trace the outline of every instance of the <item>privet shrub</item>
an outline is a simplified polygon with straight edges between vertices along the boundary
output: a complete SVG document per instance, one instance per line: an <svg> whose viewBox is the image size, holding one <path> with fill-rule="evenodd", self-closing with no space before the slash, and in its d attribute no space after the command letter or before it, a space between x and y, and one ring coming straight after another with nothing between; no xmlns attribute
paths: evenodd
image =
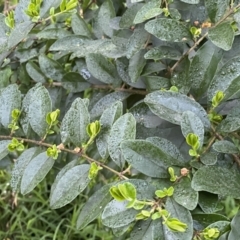
<svg viewBox="0 0 240 240"><path fill-rule="evenodd" d="M135 239L193 240L208 239L240 239L239 221L240 177L240 137L239 133L240 125L240 41L239 32L240 22L239 1L219 0L129 0L125 1L55 0L20 0L15 9L0 15L0 140L0 157L4 163L14 159L11 184L13 191L28 195L45 177L49 171L56 171L56 179L51 185L50 205L52 209L64 207L82 192L89 196L78 218L76 228L82 229L99 216L103 224L112 230L116 237Z"/></svg>

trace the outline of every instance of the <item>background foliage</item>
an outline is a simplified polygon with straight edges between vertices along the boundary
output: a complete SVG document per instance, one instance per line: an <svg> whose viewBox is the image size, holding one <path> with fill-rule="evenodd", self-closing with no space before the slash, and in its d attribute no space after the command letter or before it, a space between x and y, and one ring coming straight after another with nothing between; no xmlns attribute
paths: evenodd
<svg viewBox="0 0 240 240"><path fill-rule="evenodd" d="M7 171L2 171L4 211L3 237L47 239L77 239L81 238L106 239L221 239L239 239L240 233L238 229L240 189L239 104L240 54L239 49L240 1L192 0L153 0L149 1L137 0L118 1L64 0L43 1L39 0L23 0L1 9L4 14L0 14L0 156L2 168L11 169L10 189ZM23 226L32 231L31 236L13 224L21 220L26 213L31 220L23 221ZM7 198L18 212L14 216L6 203ZM65 226L64 221L70 222Z"/></svg>

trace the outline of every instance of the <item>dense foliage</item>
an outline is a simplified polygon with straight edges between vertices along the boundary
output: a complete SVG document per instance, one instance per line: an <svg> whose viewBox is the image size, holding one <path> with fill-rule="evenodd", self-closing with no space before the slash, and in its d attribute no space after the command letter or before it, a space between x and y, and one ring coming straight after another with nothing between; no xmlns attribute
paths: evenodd
<svg viewBox="0 0 240 240"><path fill-rule="evenodd" d="M30 194L46 176L55 175L54 182L49 182L51 189L49 200L51 209L66 208L82 193L88 197L77 217L76 228L78 232L99 217L106 229L111 229L116 239L160 239L167 240L240 239L240 232L237 224L240 220L239 204L240 194L240 110L240 47L240 1L218 0L132 0L122 1L104 0L100 1L84 0L20 0L17 5L5 14L0 14L0 157L2 166L12 166L11 181L12 191L21 195ZM78 201L73 203L78 207Z"/></svg>

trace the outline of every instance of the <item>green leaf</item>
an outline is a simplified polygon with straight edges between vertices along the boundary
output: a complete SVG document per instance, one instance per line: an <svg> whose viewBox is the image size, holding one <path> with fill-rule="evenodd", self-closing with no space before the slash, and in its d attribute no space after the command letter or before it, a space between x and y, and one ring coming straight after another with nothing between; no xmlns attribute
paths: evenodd
<svg viewBox="0 0 240 240"><path fill-rule="evenodd" d="M132 208L131 209L127 208L127 201L120 202L115 200L112 200L112 201L108 203L104 209L104 210L101 217L102 218L102 222L105 226L113 228L121 227L126 225L134 221L135 219L135 217L138 212L138 211Z"/></svg>
<svg viewBox="0 0 240 240"><path fill-rule="evenodd" d="M5 68L1 70L0 71L1 78L0 85L0 89L7 87L9 83L9 80L12 74L12 71L10 67L6 67L8 68Z"/></svg>
<svg viewBox="0 0 240 240"><path fill-rule="evenodd" d="M214 152L208 152L204 154L202 154L200 158L202 163L206 165L212 165L216 164L217 160L218 153Z"/></svg>
<svg viewBox="0 0 240 240"><path fill-rule="evenodd" d="M87 55L86 60L87 67L93 76L102 82L109 84L114 83L121 81L119 77L116 69L114 65L104 57L100 54L96 54L92 53L92 54Z"/></svg>
<svg viewBox="0 0 240 240"><path fill-rule="evenodd" d="M221 59L223 51L221 50L209 41L208 41L200 47L196 53L191 63L189 71L189 78L191 82L191 88L193 91L195 97L199 98L204 94L205 94L209 86L209 85L213 78L217 69L219 63Z"/></svg>
<svg viewBox="0 0 240 240"><path fill-rule="evenodd" d="M59 6L62 1L63 0L50 0L46 1L43 1L41 5L40 11L40 15L41 17L45 16L45 14L49 12L50 8L54 7L55 9L59 7Z"/></svg>
<svg viewBox="0 0 240 240"><path fill-rule="evenodd" d="M47 113L52 111L52 104L51 99L49 93L45 87L41 86L39 86L35 91L31 93L30 106L29 104L28 114L29 122L32 128L41 138L45 136L48 125L46 121L46 117Z"/></svg>
<svg viewBox="0 0 240 240"><path fill-rule="evenodd" d="M150 1L143 5L139 11L137 13L135 17L133 22L134 24L138 24L143 22L151 18L157 16L154 14L152 14L153 10L155 10L155 13L159 13L156 15L158 15L163 12L162 11L160 8L160 4L159 0L152 0L154 1ZM155 8L158 8L158 11L156 12Z"/></svg>
<svg viewBox="0 0 240 240"><path fill-rule="evenodd" d="M129 62L128 73L130 77L131 81L131 82L136 83L141 74L144 67L146 63L146 60L144 58L145 50L138 51L135 55L130 58Z"/></svg>
<svg viewBox="0 0 240 240"><path fill-rule="evenodd" d="M52 158L50 158L47 156L46 152L42 152L31 160L28 164L24 170L21 182L21 193L24 195L30 192L42 181L53 166L55 162Z"/></svg>
<svg viewBox="0 0 240 240"><path fill-rule="evenodd" d="M131 201L136 199L136 189L134 185L128 182L122 184L118 184L118 186L117 186L121 194L127 201Z"/></svg>
<svg viewBox="0 0 240 240"><path fill-rule="evenodd" d="M126 55L127 58L130 59L130 63L132 58L134 61L143 62L145 63L144 57L143 60L142 59L142 55L144 53L146 52L142 50L141 53L137 54L141 49L143 49L146 42L149 37L149 33L144 29L141 27L137 27L139 28L134 29L134 31L130 38L129 37L128 43L126 47L127 50ZM141 59L142 61L140 61Z"/></svg>
<svg viewBox="0 0 240 240"><path fill-rule="evenodd" d="M8 155L9 151L8 153L8 146L11 142L11 140L1 140L0 143L0 160L1 160Z"/></svg>
<svg viewBox="0 0 240 240"><path fill-rule="evenodd" d="M208 228L205 229L209 229L213 228L218 229L219 233L219 237L220 236L226 232L230 230L230 225L229 221L218 221L214 223L213 223L206 227Z"/></svg>
<svg viewBox="0 0 240 240"><path fill-rule="evenodd" d="M192 181L192 188L196 191L205 191L209 192L223 196L231 196L237 199L240 199L240 194L238 190L240 187L240 174L232 170L227 169L222 167L214 166L205 166L197 170L197 171L194 175Z"/></svg>
<svg viewBox="0 0 240 240"><path fill-rule="evenodd" d="M191 111L187 111L182 114L181 129L182 132L184 137L186 138L189 133L192 133L198 136L198 139L200 144L200 148L202 147L204 138L204 126L202 122L198 116L192 112Z"/></svg>
<svg viewBox="0 0 240 240"><path fill-rule="evenodd" d="M215 142L212 146L215 151L222 153L231 153L229 154L239 153L239 149L234 145L235 144L231 142L226 140L220 140L222 141Z"/></svg>
<svg viewBox="0 0 240 240"><path fill-rule="evenodd" d="M182 55L180 51L179 53L179 50L171 47L169 46L160 46L152 48L144 55L145 60L146 59L151 59L155 60L166 59L179 60Z"/></svg>
<svg viewBox="0 0 240 240"><path fill-rule="evenodd" d="M24 39L26 38L28 34L32 29L34 27L34 23L31 23L33 22L28 20L24 22L22 22L20 23L15 25L14 29L12 30L8 40L8 47L9 49L15 46L19 43Z"/></svg>
<svg viewBox="0 0 240 240"><path fill-rule="evenodd" d="M152 112L163 119L175 124L181 124L183 112L188 111L190 111L194 113L200 118L203 123L205 127L209 128L210 125L206 112L199 103L196 102L192 99L184 95L177 92L156 91L154 92L149 94L145 97L144 102L148 105Z"/></svg>
<svg viewBox="0 0 240 240"><path fill-rule="evenodd" d="M61 138L63 143L67 142L69 139L76 146L80 147L82 144L86 143L87 139L89 138L87 132L86 133L86 128L90 122L90 118L87 107L86 106L82 98L78 98L72 103L71 107L65 115L62 121L61 128Z"/></svg>
<svg viewBox="0 0 240 240"><path fill-rule="evenodd" d="M175 184L177 185L174 185L174 191L173 198L176 202L184 207L189 210L191 210L195 209L198 203L198 192L192 189L191 185L191 181L188 177L184 177L180 180L181 181Z"/></svg>
<svg viewBox="0 0 240 240"><path fill-rule="evenodd" d="M164 232L167 237L167 239L184 239L188 240L192 239L193 231L193 222L192 217L189 211L190 210L188 210L177 203L171 198L167 198L165 208L170 214L170 218L176 218L183 223L187 224L187 228L185 232L177 232L169 231L168 227L164 224L163 225Z"/></svg>
<svg viewBox="0 0 240 240"><path fill-rule="evenodd" d="M206 192L203 191L199 192L199 199L198 203L201 208L202 209L204 213L214 213L219 211L223 209L224 206L223 205L218 197L218 195L213 194Z"/></svg>
<svg viewBox="0 0 240 240"><path fill-rule="evenodd" d="M199 2L199 0L181 0L181 2L182 2L190 4L198 4Z"/></svg>
<svg viewBox="0 0 240 240"><path fill-rule="evenodd" d="M135 4L126 10L121 17L119 24L119 27L122 28L130 28L133 24L134 26L133 20L134 22L135 17L140 9L145 5L141 3L137 3L139 4Z"/></svg>
<svg viewBox="0 0 240 240"><path fill-rule="evenodd" d="M179 21L166 18L158 18L160 19L152 20L150 21L145 24L145 28L148 32L152 34L158 38L164 41L177 42L182 42L191 40L192 38L190 31L181 23Z"/></svg>
<svg viewBox="0 0 240 240"><path fill-rule="evenodd" d="M205 1L205 6L209 17L211 21L212 22L214 23L219 21L223 16L225 14L229 3L228 0L207 0L209 1Z"/></svg>
<svg viewBox="0 0 240 240"><path fill-rule="evenodd" d="M62 87L69 91L70 92L74 93L77 92L82 92L91 86L91 84L84 79L79 73L73 72L69 72L64 75L61 81Z"/></svg>
<svg viewBox="0 0 240 240"><path fill-rule="evenodd" d="M114 18L116 16L114 7L112 1L113 0L108 0L104 1L99 10L98 15L98 23L103 31L107 36L112 37L113 33L113 29L110 27L109 26L110 19Z"/></svg>
<svg viewBox="0 0 240 240"><path fill-rule="evenodd" d="M122 92L114 92L109 94L108 94L104 96L92 107L90 111L91 119L94 120L99 117L100 117L104 110L105 110L118 101L122 101L129 97L131 94L132 93Z"/></svg>
<svg viewBox="0 0 240 240"><path fill-rule="evenodd" d="M108 149L110 156L115 163L120 167L122 168L124 165L125 160L122 157L120 153L120 145L122 141L128 140L135 139L136 133L136 121L132 114L131 113L127 113L117 119L113 125L110 132L109 136L107 140L108 144Z"/></svg>
<svg viewBox="0 0 240 240"><path fill-rule="evenodd" d="M60 28L49 28L51 29L47 29L43 30L36 34L36 38L37 37L40 39L60 39L70 35L72 34L68 31L64 29Z"/></svg>
<svg viewBox="0 0 240 240"><path fill-rule="evenodd" d="M229 60L215 75L209 87L208 92L208 101L211 101L213 97L218 91L222 91L225 95L225 96L224 100L228 100L231 97L237 92L239 88L240 70L240 55Z"/></svg>
<svg viewBox="0 0 240 240"><path fill-rule="evenodd" d="M32 148L27 149L19 156L14 164L14 166L12 172L11 180L10 184L14 192L15 192L19 191L20 187L20 182L23 175L25 169L34 156L36 156L40 151L40 149L36 147L32 147Z"/></svg>
<svg viewBox="0 0 240 240"><path fill-rule="evenodd" d="M229 234L229 237L227 238L232 239L239 239L240 237L239 227L240 215L240 210L234 217L231 222L231 230Z"/></svg>
<svg viewBox="0 0 240 240"><path fill-rule="evenodd" d="M18 87L16 84L13 84L9 85L0 92L0 123L6 128L8 128L8 126L11 122L12 118L11 114L14 109L21 109L21 93L18 89Z"/></svg>
<svg viewBox="0 0 240 240"><path fill-rule="evenodd" d="M173 165L181 165L181 162L167 153L163 151L153 144L147 141L143 140L129 140L121 143L121 151L124 159L131 165L139 171L143 173L148 176L162 178L168 178L169 176L167 168Z"/></svg>
<svg viewBox="0 0 240 240"><path fill-rule="evenodd" d="M55 209L58 208L62 207L69 203L74 199L86 188L90 181L88 177L88 173L90 168L90 164L83 164L81 165L75 166L67 170L63 169L64 173L59 173L61 176L54 181L56 181L53 186L55 186L51 189L50 204L51 208Z"/></svg>
<svg viewBox="0 0 240 240"><path fill-rule="evenodd" d="M240 128L240 121L239 117L232 117L229 115L227 115L227 117L221 121L220 125L219 126L218 130L222 132L228 133L236 131Z"/></svg>
<svg viewBox="0 0 240 240"><path fill-rule="evenodd" d="M109 156L107 140L110 134L110 131L113 124L121 115L122 117L122 102L118 101L117 102L113 104L108 108L104 111L100 119L101 126L101 130L96 139L96 144L99 153L102 158L105 159Z"/></svg>
<svg viewBox="0 0 240 240"><path fill-rule="evenodd" d="M45 75L49 78L57 81L61 81L65 73L63 67L56 61L52 59L51 59L45 55L40 55L39 58L39 62L40 68Z"/></svg>
<svg viewBox="0 0 240 240"><path fill-rule="evenodd" d="M26 65L26 70L30 77L36 82L45 83L47 81L46 77L41 70L34 62L30 61L28 61Z"/></svg>
<svg viewBox="0 0 240 240"><path fill-rule="evenodd" d="M110 196L109 190L112 184L108 184L102 187L91 196L87 201L83 207L78 217L77 222L77 229L81 230L81 229L85 228L88 224L98 217L105 207L110 201L112 198L111 194Z"/></svg>
<svg viewBox="0 0 240 240"><path fill-rule="evenodd" d="M221 48L226 51L230 50L232 46L234 40L234 36L235 34L233 29L230 23L224 22L214 27L209 29L208 36L209 38L212 42L214 44L218 47Z"/></svg>
<svg viewBox="0 0 240 240"><path fill-rule="evenodd" d="M80 14L74 14L72 15L71 24L72 29L74 33L74 34L84 36L90 39L91 39L92 35L84 19L83 18L78 15Z"/></svg>

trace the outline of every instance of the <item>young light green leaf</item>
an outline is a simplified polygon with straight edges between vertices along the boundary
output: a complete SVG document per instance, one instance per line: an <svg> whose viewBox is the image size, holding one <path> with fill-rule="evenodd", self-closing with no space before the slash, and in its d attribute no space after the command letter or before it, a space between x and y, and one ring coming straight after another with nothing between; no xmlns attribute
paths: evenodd
<svg viewBox="0 0 240 240"><path fill-rule="evenodd" d="M226 22L224 22L214 27L209 29L208 36L209 38L212 42L214 44L218 47L221 48L226 51L230 50L232 46L234 39L235 34L233 29L230 23Z"/></svg>
<svg viewBox="0 0 240 240"><path fill-rule="evenodd" d="M107 140L108 144L108 149L110 156L112 159L118 166L123 167L124 165L125 160L122 158L121 153L120 145L122 141L133 139L135 139L136 133L136 121L132 114L131 113L127 113L122 116L116 120L111 129L109 136Z"/></svg>
<svg viewBox="0 0 240 240"><path fill-rule="evenodd" d="M152 34L158 38L164 41L178 42L182 42L191 40L192 37L190 31L181 23L179 21L167 18L158 18L160 19L152 20L150 21L145 24L145 28L148 32Z"/></svg>
<svg viewBox="0 0 240 240"><path fill-rule="evenodd" d="M66 170L66 172L64 168L64 172L59 178L54 181L56 181L53 186L54 186L51 190L50 204L51 208L55 209L58 208L62 207L69 203L74 199L86 188L90 181L88 177L88 173L90 168L90 164L83 164L81 165L75 166L71 168Z"/></svg>
<svg viewBox="0 0 240 240"><path fill-rule="evenodd" d="M53 166L55 161L47 156L46 152L42 152L31 160L28 164L24 170L21 182L21 193L25 195L26 194L30 192L42 181Z"/></svg>

